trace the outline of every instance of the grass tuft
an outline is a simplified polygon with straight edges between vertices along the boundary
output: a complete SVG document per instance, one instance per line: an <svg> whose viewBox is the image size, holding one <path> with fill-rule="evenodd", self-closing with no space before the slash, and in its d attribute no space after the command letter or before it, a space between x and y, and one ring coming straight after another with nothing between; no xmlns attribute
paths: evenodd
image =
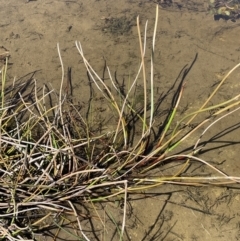
<svg viewBox="0 0 240 241"><path fill-rule="evenodd" d="M63 89L64 83L64 68L59 45L57 47L62 70L62 77L59 91L51 90L45 85L40 90L32 77L25 84L14 80L12 85L6 88L7 61L1 72L2 78L0 121L0 195L1 199L0 210L0 239L13 241L22 240L34 240L38 234L54 231L54 239L62 231L79 240L90 240L82 227L82 221L88 217L82 213L79 204L94 203L123 197L123 214L121 228L111 214L110 218L116 225L120 240L123 239L126 220L127 198L129 194L168 183L183 185L218 185L239 183L240 178L227 175L212 164L202 159L198 155L204 146L200 141L210 128L217 125L219 121L239 110L239 94L224 102L211 106L210 101L232 72L238 68L240 64L236 65L222 80L201 107L191 113L187 113L181 120L175 120L184 91L185 82L182 80L175 94L173 103L164 121L164 126L159 127L156 113L159 103L154 101L154 55L158 16L157 8L152 44L149 84L145 62L146 57L146 43L147 23L144 30L143 43L138 17L137 25L140 47L140 57L141 62L137 74L126 91L113 79L109 68L110 88L95 71L87 60L80 42L76 42L77 50L83 60L91 84L91 90L97 90L112 111L114 118L110 120L114 128L110 131L108 125L103 121L100 128L96 126L90 113L92 108L90 101L87 113L81 113L81 108L72 101L70 94ZM184 175L192 161L201 163L210 169L214 173L210 177ZM139 107L133 97L137 87L141 71L143 76L143 105ZM151 175L151 171L162 165L172 165L176 162L182 164L177 168L173 168L171 174ZM174 153L191 135L199 136L197 142L192 145L191 151ZM194 119L198 119L199 123L188 130ZM75 231L71 232L66 228L74 223ZM69 76L67 85L71 86ZM150 95L147 94L150 84ZM99 217L98 210L93 208ZM102 224L105 230L104 220Z"/></svg>

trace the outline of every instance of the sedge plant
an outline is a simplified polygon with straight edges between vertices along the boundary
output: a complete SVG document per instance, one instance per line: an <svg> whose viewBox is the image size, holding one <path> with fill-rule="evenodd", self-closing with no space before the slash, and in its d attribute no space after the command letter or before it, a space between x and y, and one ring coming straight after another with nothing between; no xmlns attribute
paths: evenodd
<svg viewBox="0 0 240 241"><path fill-rule="evenodd" d="M85 216L80 212L79 203L88 203L93 205L97 202L112 200L121 195L123 199L123 215L120 229L112 215L111 219L117 228L119 235L119 240L123 240L126 223L127 201L128 194L140 191L167 183L183 185L204 185L208 184L217 185L239 183L239 177L229 176L210 163L197 156L201 149L200 142L202 137L213 127L226 117L239 110L239 95L221 103L211 106L210 101L227 79L240 65L236 65L223 79L203 104L195 111L187 114L179 121L175 121L184 91L185 82L181 82L180 86L176 93L174 103L168 114L161 132L152 142L156 119L155 111L156 103L154 95L154 63L155 41L157 31L158 11L158 6L156 12L156 20L153 34L150 61L150 77L147 76L146 55L147 37L147 22L144 29L143 39L138 17L137 24L140 53L140 64L136 75L133 79L126 92L122 91L118 83L113 79L110 69L106 67L110 81L110 86L98 75L85 56L81 43L76 40L76 48L82 59L87 71L88 77L114 114L111 125L115 125L111 131L106 127L98 131L93 128L93 123L69 97L64 91L64 67L59 44L57 46L62 72L59 92L45 85L41 88L37 87L36 80L31 77L25 82L14 80L12 85L6 88L7 84L6 74L7 64L2 71L2 76L0 122L0 148L1 152L0 171L0 192L1 196L0 217L0 240L34 240L38 233L53 230L55 239L61 231L67 233L78 240L90 240L83 227L82 222ZM187 177L182 175L190 164L192 160L203 164L210 168L215 173L212 177L192 176ZM181 167L170 175L148 176L149 172L167 162L172 164L176 161L182 163ZM199 134L199 138L193 145L192 150L186 153L175 154L174 151L193 135ZM134 101L132 96L138 85L140 80L143 87L143 106L138 108ZM196 119L201 121L187 133L181 125L190 126ZM140 127L141 132L131 140L132 130ZM73 224L78 228L74 232L70 231L65 227ZM72 216L75 221L69 221L68 215ZM215 111L206 117L206 112ZM105 222L101 220L105 230ZM198 134L203 129L202 133Z"/></svg>

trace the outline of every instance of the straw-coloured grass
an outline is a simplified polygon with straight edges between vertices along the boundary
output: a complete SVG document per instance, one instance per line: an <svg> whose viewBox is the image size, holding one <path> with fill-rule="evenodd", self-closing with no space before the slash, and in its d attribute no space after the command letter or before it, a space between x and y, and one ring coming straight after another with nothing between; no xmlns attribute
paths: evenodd
<svg viewBox="0 0 240 241"><path fill-rule="evenodd" d="M79 232L74 235L80 240L89 240L81 225L82 216L77 207L78 203L91 203L108 199L123 194L124 215L119 236L123 238L126 216L127 194L167 183L194 185L233 183L239 182L239 177L228 176L220 170L197 156L203 146L199 146L201 138L211 128L224 118L239 109L239 95L214 106L209 105L210 101L228 77L240 64L234 67L223 79L201 107L196 111L185 116L174 125L174 120L184 89L184 80L176 92L172 108L165 121L162 130L152 143L152 136L155 126L154 71L154 53L158 14L158 8L156 14L156 20L152 43L151 68L150 83L147 82L147 73L145 65L147 23L145 26L143 42L138 18L137 22L139 37L141 62L138 73L126 92L122 92L117 83L113 80L110 70L107 68L111 84L111 88L101 79L91 66L85 57L80 42L76 42L77 49L82 58L89 77L91 81L102 95L117 117L116 125L114 131L102 130L100 135L93 131L89 118L85 118L78 106L73 103L63 89L64 81L64 65L62 61L59 46L58 51L62 69L62 79L59 92L50 89L46 86L38 90L35 80L30 78L27 83L13 82L12 86L6 88L6 80L7 62L2 71L0 130L1 134L0 143L1 156L0 171L0 195L1 199L0 208L0 240L34 240L36 235L54 227L60 230L72 222L68 220L66 214L75 217ZM202 163L214 171L216 175L209 177L188 177L180 176L187 168L192 160ZM148 172L159 165L168 162L172 163L176 160L182 162L181 167L170 176L148 177ZM173 150L204 126L204 130L190 152L173 155ZM143 108L137 108L132 95L141 75L143 80ZM179 124L183 123L189 127L197 117L202 120L188 132ZM130 137L135 125L141 125L141 133L135 137L133 142ZM202 118L202 114L206 115L210 111L214 111L206 117ZM147 92L150 84L150 96Z"/></svg>

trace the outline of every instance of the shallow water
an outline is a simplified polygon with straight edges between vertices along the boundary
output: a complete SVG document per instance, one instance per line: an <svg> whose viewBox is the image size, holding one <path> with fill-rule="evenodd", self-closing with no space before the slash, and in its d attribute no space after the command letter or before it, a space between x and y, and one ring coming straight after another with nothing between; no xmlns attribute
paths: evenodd
<svg viewBox="0 0 240 241"><path fill-rule="evenodd" d="M150 57L151 40L154 24L156 4L152 1L128 0L117 1L113 0L58 0L52 1L0 0L1 8L0 45L9 50L11 55L8 76L8 82L15 77L19 78L37 70L34 76L39 86L46 83L54 88L59 89L62 73L57 48L59 42L65 73L70 66L72 70L73 97L77 102L88 98L88 78L80 56L75 46L75 41L81 41L86 57L101 77L105 62L120 81L133 78L137 72L140 61L140 55L135 17L139 16L143 33L144 24L148 20L147 53ZM168 91L184 67L191 64L197 54L197 59L186 79L186 86L180 108L184 112L185 106L189 110L193 110L196 106L200 106L213 90L213 86L239 61L240 46L239 29L239 21L234 22L221 20L214 21L213 16L208 13L208 1L197 0L193 1L177 0L181 7L172 6L163 8L159 5L159 16L155 52L155 84L160 94ZM238 240L240 236L240 212L238 203L240 196L238 189L207 187L187 188L180 186L163 185L155 189L149 191L157 195L147 198L142 198L149 195L140 195L139 200L130 202L134 212L127 222L126 230L127 234L124 240L220 240ZM202 156L206 160L220 163L226 160L219 168L230 175L239 175L239 131L238 126L239 112L219 123L218 127L210 132L208 139L231 126L236 125L235 129L226 133L209 144ZM213 100L213 104L228 99L238 93L240 88L239 83L240 72L238 69L221 89L218 96ZM115 226L109 223L109 230L105 230L104 235L100 232L90 240L118 240L117 233L113 232ZM116 219L122 215L122 210L116 204L108 204L104 209L112 212ZM95 222L99 229L104 229L100 222ZM165 107L171 102L170 98L164 103ZM63 240L68 238L62 234ZM150 59L146 61L148 67Z"/></svg>

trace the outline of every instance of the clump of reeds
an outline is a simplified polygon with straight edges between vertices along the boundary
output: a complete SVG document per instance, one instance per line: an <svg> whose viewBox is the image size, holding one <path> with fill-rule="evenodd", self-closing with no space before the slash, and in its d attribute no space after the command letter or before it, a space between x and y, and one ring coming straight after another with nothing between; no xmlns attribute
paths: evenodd
<svg viewBox="0 0 240 241"><path fill-rule="evenodd" d="M154 51L158 14L157 8L155 25L152 44L150 87L150 96L148 96L148 86L145 62L147 23L145 27L145 33L143 43L138 18L137 22L139 37L141 63L136 77L126 92L122 91L118 84L114 81L108 68L111 84L111 88L98 76L85 57L80 43L76 42L77 49L82 58L90 80L108 103L116 118L116 125L113 131L94 132L88 119L81 113L81 109L68 98L67 94L63 92L64 78L64 70L59 47L58 49L63 75L59 92L49 89L47 85L38 90L35 79L30 78L26 83L14 82L12 86L6 88L6 78L7 64L2 70L2 77L0 117L0 149L1 153L0 172L0 240L34 240L36 235L52 228L62 229L73 221L68 220L66 215L74 216L78 227L78 238L84 240L89 240L82 228L81 221L83 217L77 207L79 203L102 201L123 194L124 198L124 212L120 236L122 238L125 225L127 194L166 183L194 185L233 183L239 182L239 178L228 176L212 165L195 155L203 148L199 144L202 136L222 119L239 109L239 95L214 106L208 106L211 99L228 77L240 64L233 68L218 85L205 102L197 111L188 114L175 124L174 120L184 89L184 81L182 81L175 95L175 100L158 135L152 138L154 128L155 112L154 87ZM181 176L193 160L202 163L212 169L216 174L210 177L187 177ZM169 176L148 177L147 173L158 165L166 162L171 163L175 161L182 163L181 167ZM204 130L190 152L173 155L173 150L195 133L201 126L205 126ZM141 75L143 80L143 108L137 108L131 96ZM141 133L136 136L134 142L130 137L135 125L141 125ZM188 128L196 117L200 120L199 124L187 131L182 127L181 122ZM202 119L201 115L214 111Z"/></svg>

